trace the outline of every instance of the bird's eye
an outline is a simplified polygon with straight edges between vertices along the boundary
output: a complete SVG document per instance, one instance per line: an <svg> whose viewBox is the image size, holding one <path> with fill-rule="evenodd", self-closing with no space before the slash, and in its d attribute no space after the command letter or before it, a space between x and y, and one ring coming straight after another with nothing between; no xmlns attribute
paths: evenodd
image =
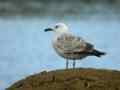
<svg viewBox="0 0 120 90"><path fill-rule="evenodd" d="M59 28L58 24L57 26L56 24L55 28Z"/></svg>

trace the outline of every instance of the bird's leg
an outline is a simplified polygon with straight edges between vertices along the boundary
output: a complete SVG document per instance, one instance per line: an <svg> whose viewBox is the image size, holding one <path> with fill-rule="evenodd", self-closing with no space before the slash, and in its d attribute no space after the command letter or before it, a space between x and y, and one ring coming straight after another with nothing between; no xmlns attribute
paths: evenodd
<svg viewBox="0 0 120 90"><path fill-rule="evenodd" d="M75 69L75 64L76 64L75 60L73 60L73 69Z"/></svg>
<svg viewBox="0 0 120 90"><path fill-rule="evenodd" d="M67 58L66 63L66 69L68 69L69 62Z"/></svg>

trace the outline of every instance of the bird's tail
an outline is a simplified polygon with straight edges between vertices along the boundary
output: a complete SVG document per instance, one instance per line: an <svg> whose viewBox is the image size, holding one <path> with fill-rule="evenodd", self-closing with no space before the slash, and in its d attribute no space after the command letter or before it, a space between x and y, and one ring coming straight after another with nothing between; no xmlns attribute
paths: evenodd
<svg viewBox="0 0 120 90"><path fill-rule="evenodd" d="M100 57L106 54L107 53L99 51L95 49L91 52L95 55L95 56Z"/></svg>

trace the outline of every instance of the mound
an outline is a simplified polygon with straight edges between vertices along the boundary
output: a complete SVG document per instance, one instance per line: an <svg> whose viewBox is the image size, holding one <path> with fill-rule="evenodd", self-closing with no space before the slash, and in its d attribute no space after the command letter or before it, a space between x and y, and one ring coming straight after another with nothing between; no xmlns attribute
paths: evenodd
<svg viewBox="0 0 120 90"><path fill-rule="evenodd" d="M79 69L60 70L52 71L48 72L44 71L38 74L33 75L26 78L17 82L5 90L120 90L120 73L119 71L107 70L88 69L83 69L81 68Z"/></svg>

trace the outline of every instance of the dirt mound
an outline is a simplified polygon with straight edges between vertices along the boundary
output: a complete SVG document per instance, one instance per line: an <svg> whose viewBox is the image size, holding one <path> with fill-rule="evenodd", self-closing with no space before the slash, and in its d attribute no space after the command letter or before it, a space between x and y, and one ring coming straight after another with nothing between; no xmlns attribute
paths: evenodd
<svg viewBox="0 0 120 90"><path fill-rule="evenodd" d="M59 70L53 71L48 72L44 71L38 74L33 75L28 77L24 79L19 81L8 88L5 90L120 90L120 72L118 71L108 70L104 70L88 69L84 69L80 68L80 69Z"/></svg>

